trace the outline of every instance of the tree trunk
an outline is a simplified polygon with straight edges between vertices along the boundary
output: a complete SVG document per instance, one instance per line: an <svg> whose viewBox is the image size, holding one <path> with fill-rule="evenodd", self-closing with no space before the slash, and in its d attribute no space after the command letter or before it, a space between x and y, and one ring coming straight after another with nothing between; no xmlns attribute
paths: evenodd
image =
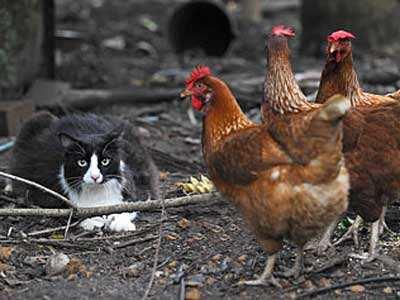
<svg viewBox="0 0 400 300"><path fill-rule="evenodd" d="M27 83L30 83L40 70L41 58L42 32L42 9L40 0L19 0L15 1L5 0L0 0L0 100L7 98L14 98L19 96Z"/></svg>
<svg viewBox="0 0 400 300"><path fill-rule="evenodd" d="M256 23L260 22L262 18L261 9L261 5L260 0L244 0L246 1L242 1L242 8L243 6L242 16L245 21L250 21Z"/></svg>
<svg viewBox="0 0 400 300"><path fill-rule="evenodd" d="M347 30L355 34L357 39L356 45L368 50L375 50L387 52L397 48L400 37L400 6L397 0L354 0L352 1L346 0L324 1L318 0L303 0L301 15L302 26L303 30L301 41L301 49L303 53L315 55L321 54L326 37L330 33L336 30L341 29Z"/></svg>

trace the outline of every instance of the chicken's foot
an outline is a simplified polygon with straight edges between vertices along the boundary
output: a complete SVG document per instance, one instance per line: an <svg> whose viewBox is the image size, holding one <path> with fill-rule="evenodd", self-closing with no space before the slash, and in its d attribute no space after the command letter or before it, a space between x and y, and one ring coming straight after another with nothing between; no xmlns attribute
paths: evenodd
<svg viewBox="0 0 400 300"><path fill-rule="evenodd" d="M387 208L385 207L384 206L381 214L380 219L379 235L382 235L386 229L391 235L396 235L396 233L391 230L388 226L385 220L385 217Z"/></svg>
<svg viewBox="0 0 400 300"><path fill-rule="evenodd" d="M317 239L313 240L306 245L304 249L305 250L312 250L312 251L317 253L318 255L319 256L323 254L327 249L332 247L333 249L333 246L331 242L331 238L335 229L337 225L337 220L333 221L335 222L332 222L324 233L321 239Z"/></svg>
<svg viewBox="0 0 400 300"><path fill-rule="evenodd" d="M299 247L297 250L296 259L293 267L284 272L279 274L279 276L286 277L284 278L292 277L295 279L297 279L300 275L303 269L304 265L304 252L303 247Z"/></svg>
<svg viewBox="0 0 400 300"><path fill-rule="evenodd" d="M267 262L266 266L262 274L255 280L243 281L239 282L239 285L247 285L256 286L272 284L274 286L280 288L282 288L278 281L276 279L272 274L274 267L277 255L276 253L274 254L269 256Z"/></svg>
<svg viewBox="0 0 400 300"><path fill-rule="evenodd" d="M337 241L332 245L336 246L342 243L342 242L351 238L353 238L354 243L356 248L358 248L359 247L358 230L362 222L362 218L359 216L357 216L354 222L345 234Z"/></svg>

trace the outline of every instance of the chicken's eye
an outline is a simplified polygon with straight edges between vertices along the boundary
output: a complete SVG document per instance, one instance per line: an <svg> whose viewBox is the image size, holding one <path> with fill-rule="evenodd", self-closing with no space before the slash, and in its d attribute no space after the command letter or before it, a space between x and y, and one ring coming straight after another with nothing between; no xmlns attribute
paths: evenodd
<svg viewBox="0 0 400 300"><path fill-rule="evenodd" d="M201 82L196 82L195 85L196 88L203 88L204 86L205 85Z"/></svg>

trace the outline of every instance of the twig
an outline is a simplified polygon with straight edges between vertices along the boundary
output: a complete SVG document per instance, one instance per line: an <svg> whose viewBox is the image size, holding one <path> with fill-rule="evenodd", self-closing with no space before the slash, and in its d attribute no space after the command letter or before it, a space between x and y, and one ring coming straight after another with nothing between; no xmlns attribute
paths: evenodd
<svg viewBox="0 0 400 300"><path fill-rule="evenodd" d="M27 235L31 237L34 236L42 235L44 234L56 232L61 230L65 230L67 226L58 226L60 227L50 228L46 229L32 232L28 233ZM78 221L71 224L70 223L70 228L76 226L81 221Z"/></svg>
<svg viewBox="0 0 400 300"><path fill-rule="evenodd" d="M152 240L156 239L158 237L155 235L150 235L152 236L143 237L145 238L140 238L132 240L116 245L113 246L114 249L118 249L122 248L136 244L141 243Z"/></svg>
<svg viewBox="0 0 400 300"><path fill-rule="evenodd" d="M70 215L69 215L67 223L64 234L64 239L67 239L67 237L70 226L73 214L73 210L71 210Z"/></svg>
<svg viewBox="0 0 400 300"><path fill-rule="evenodd" d="M61 247L71 248L82 249L86 250L91 248L83 246L84 245L73 244L73 242L68 240L62 240L64 239L59 240L51 239L39 238L41 239L26 239L20 240L18 239L0 240L1 245L2 244L18 244L22 243L33 244L40 244L56 246Z"/></svg>
<svg viewBox="0 0 400 300"><path fill-rule="evenodd" d="M342 255L339 257L334 259L321 267L314 270L313 269L308 272L309 273L316 274L321 273L334 267L341 264L345 261L347 260L348 254L344 254L346 255Z"/></svg>
<svg viewBox="0 0 400 300"><path fill-rule="evenodd" d="M72 208L76 208L76 206L67 198L60 194L37 183L11 174L1 171L0 172L0 176L8 178L13 180L18 181L37 188L61 200L65 203L70 207Z"/></svg>
<svg viewBox="0 0 400 300"><path fill-rule="evenodd" d="M154 261L152 269L152 271L149 283L144 295L142 299L143 300L147 299L152 287L157 269L159 256L160 249L163 236L163 227L164 221L166 217L166 208L164 198L165 197L161 196L161 203L162 207L161 216L161 220L160 224L158 237L155 254L154 257Z"/></svg>
<svg viewBox="0 0 400 300"><path fill-rule="evenodd" d="M400 281L400 276L386 276L384 277L373 277L361 279L349 282L337 284L327 287L316 289L303 293L298 296L298 298L302 298L309 297L321 294L328 292L332 290L341 289L351 286L360 284L364 284L376 282L398 281Z"/></svg>
<svg viewBox="0 0 400 300"><path fill-rule="evenodd" d="M162 202L165 201L165 208L172 207L176 207L194 204L207 204L221 200L220 194L216 192L193 195L162 200L158 200L140 201L110 206L102 206L90 208L76 208L74 211L74 217L87 217L134 211L154 211L162 208ZM71 214L71 209L42 209L38 208L33 209L25 208L5 208L0 210L0 216L26 216L67 217Z"/></svg>

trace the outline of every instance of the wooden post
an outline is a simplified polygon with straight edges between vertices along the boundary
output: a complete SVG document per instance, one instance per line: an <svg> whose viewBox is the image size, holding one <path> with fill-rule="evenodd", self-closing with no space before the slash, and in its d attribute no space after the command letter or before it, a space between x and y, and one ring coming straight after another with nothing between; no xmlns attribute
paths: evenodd
<svg viewBox="0 0 400 300"><path fill-rule="evenodd" d="M250 21L256 23L260 22L262 18L261 9L261 0L244 0L246 1L242 1L242 5L243 9L242 14L242 18L246 21Z"/></svg>
<svg viewBox="0 0 400 300"><path fill-rule="evenodd" d="M16 1L0 0L0 101L20 97L25 86L33 80L40 70L43 26L41 9L42 1L38 0L20 0Z"/></svg>
<svg viewBox="0 0 400 300"><path fill-rule="evenodd" d="M398 43L400 36L400 6L397 0L354 0L352 1L346 0L324 1L318 0L303 0L301 14L302 27L301 48L302 53L317 55L322 53L324 43L328 34L338 29L344 29L353 32L357 38L357 46L370 50L387 51Z"/></svg>

